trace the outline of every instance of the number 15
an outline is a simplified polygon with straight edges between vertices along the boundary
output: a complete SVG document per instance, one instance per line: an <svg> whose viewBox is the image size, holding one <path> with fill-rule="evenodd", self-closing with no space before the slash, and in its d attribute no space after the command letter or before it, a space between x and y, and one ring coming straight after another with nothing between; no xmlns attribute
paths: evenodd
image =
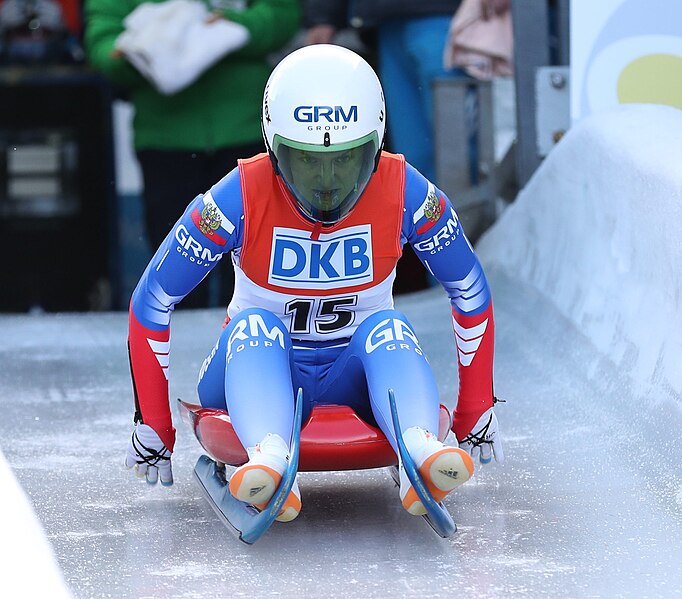
<svg viewBox="0 0 682 599"><path fill-rule="evenodd" d="M357 295L338 298L304 299L295 299L287 303L285 307L285 312L292 315L291 319L290 332L294 334L310 333L311 324L314 323L315 331L319 334L327 334L332 333L349 325L354 321L355 313L352 307L357 304Z"/></svg>

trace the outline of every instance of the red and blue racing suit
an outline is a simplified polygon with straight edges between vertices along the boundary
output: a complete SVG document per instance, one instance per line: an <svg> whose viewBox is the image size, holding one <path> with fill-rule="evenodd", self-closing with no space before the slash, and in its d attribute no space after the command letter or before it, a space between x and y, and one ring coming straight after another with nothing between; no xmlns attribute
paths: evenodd
<svg viewBox="0 0 682 599"><path fill-rule="evenodd" d="M194 198L154 255L131 297L129 327L129 348L138 420L153 427L171 451L175 436L168 401L168 374L172 309L229 253L235 270L235 290L227 311L227 325L200 370L198 390L201 405L228 409L236 432L245 447L255 446L268 432L290 437L295 389L304 388L304 417L315 404L347 404L369 422L377 424L396 447L386 392L393 387L404 429L417 425L437 433L439 402L437 384L409 321L393 307L392 286L403 245L408 242L429 272L440 282L449 297L458 356L459 392L452 430L461 441L485 411L493 405L493 362L494 324L491 295L485 275L448 197L399 156L383 152L376 172L351 214L329 228L305 220L265 154L244 161L204 194Z"/></svg>

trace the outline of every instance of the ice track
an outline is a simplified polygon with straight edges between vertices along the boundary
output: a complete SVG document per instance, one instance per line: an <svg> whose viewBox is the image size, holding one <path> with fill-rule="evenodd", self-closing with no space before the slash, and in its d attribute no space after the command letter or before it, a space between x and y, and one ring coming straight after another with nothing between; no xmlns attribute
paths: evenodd
<svg viewBox="0 0 682 599"><path fill-rule="evenodd" d="M201 449L177 417L178 441L174 458L175 485L171 489L147 487L122 466L132 416L132 396L127 363L125 314L1 316L0 383L5 413L0 421L0 447L36 511L73 597L153 598L284 597L298 598L471 597L479 598L682 597L682 509L682 413L678 388L647 396L618 362L539 286L510 273L509 262L494 259L493 238L483 242L496 308L496 394L508 401L498 408L507 457L505 466L480 467L475 478L445 501L460 529L451 540L439 539L422 520L405 514L388 472L302 473L303 510L296 522L276 525L252 548L238 542L220 523L194 483L191 470ZM439 289L399 297L396 305L407 313L438 376L443 401L451 405L457 392L456 360L446 297ZM170 395L193 399L197 371L220 331L222 311L179 311L174 318ZM0 585L0 597L19 597L22 581L6 572ZM658 379L665 379L666 370L659 366Z"/></svg>
<svg viewBox="0 0 682 599"><path fill-rule="evenodd" d="M672 597L682 589L679 557L682 553L681 490L675 477L682 454L679 443L667 448L655 440L659 415L649 423L653 431L641 430L637 402L621 392L617 374L562 317L538 295L493 272L498 324L497 365L498 394L509 401L498 409L509 455L505 467L480 468L476 478L446 502L460 527L453 540L440 540L421 520L403 512L390 476L384 470L301 474L304 508L299 518L289 525L277 523L255 547L239 544L219 522L193 482L192 467L201 449L181 425L174 462L176 483L171 489L150 488L121 467L130 424L131 404L125 347L125 314L2 318L2 327L13 348L3 350L0 385L5 391L5 415L0 424L3 450L41 520L74 597L166 598L257 597L451 597L455 592L477 597ZM453 397L456 390L447 303L436 289L399 300L398 304L410 315L442 383L443 398ZM219 328L219 311L175 314L172 394L192 398L195 375ZM597 361L603 376L586 378L584 364Z"/></svg>

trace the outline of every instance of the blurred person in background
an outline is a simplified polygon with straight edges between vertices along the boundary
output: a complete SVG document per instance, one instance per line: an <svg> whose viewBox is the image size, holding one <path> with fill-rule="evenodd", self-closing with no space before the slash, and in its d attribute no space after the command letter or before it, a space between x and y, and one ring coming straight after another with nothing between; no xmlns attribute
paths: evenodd
<svg viewBox="0 0 682 599"><path fill-rule="evenodd" d="M332 43L339 30L350 25L363 31L371 30L375 33L378 71L386 96L387 111L391 118L388 128L388 146L391 151L404 154L407 160L429 179L436 182L433 134L433 98L431 83L438 78L470 78L462 69L456 68L446 70L443 65L443 53L452 17L462 0L423 0L419 2L408 0L376 0L369 2L346 0L303 0L304 26L307 30L305 40L307 44Z"/></svg>
<svg viewBox="0 0 682 599"><path fill-rule="evenodd" d="M26 66L80 63L83 59L83 52L80 43L81 25L80 4L79 0L0 0L0 65L28 65Z"/></svg>
<svg viewBox="0 0 682 599"><path fill-rule="evenodd" d="M239 157L264 151L260 122L260 106L264 86L271 71L268 55L284 46L299 29L300 9L298 0L212 0L206 4L187 0L151 1L85 0L85 44L88 61L120 88L134 107L133 135L135 151L141 167L144 188L143 195L146 231L152 249L160 246L172 224L182 215L188 200L203 192L235 166ZM209 303L209 287L204 282L185 302L185 307L206 307ZM195 72L184 80L179 90L179 76L168 69L194 60ZM229 295L233 280L232 269L227 265L221 269L221 295ZM181 15L197 16L197 10L206 12L201 23L177 27ZM222 49L222 56L214 52L216 45L232 35L235 43ZM172 32L187 37L194 35L194 39L168 40ZM210 214L199 214L205 227L211 227ZM202 52L214 55L202 62ZM164 75L168 85L162 85Z"/></svg>
<svg viewBox="0 0 682 599"><path fill-rule="evenodd" d="M497 77L506 77L513 76L513 31L511 15L511 0L463 0L459 8L453 16L443 57L445 69L462 68L471 76L482 81L489 81Z"/></svg>

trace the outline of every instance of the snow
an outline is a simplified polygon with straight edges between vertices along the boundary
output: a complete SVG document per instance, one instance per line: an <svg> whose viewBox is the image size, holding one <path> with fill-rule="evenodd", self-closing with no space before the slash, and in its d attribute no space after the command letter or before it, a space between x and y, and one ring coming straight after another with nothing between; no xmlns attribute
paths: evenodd
<svg viewBox="0 0 682 599"><path fill-rule="evenodd" d="M3 454L0 451L0 489L2 489L2 539L0 543L0 594L4 597L49 597L57 599L70 599L72 595L65 584L51 547L28 499L13 474Z"/></svg>
<svg viewBox="0 0 682 599"><path fill-rule="evenodd" d="M482 259L542 291L622 372L628 372L644 392L648 384L682 405L682 336L682 199L682 175L679 168L682 151L682 114L678 109L651 105L629 106L607 113L596 114L574 127L476 249Z"/></svg>
<svg viewBox="0 0 682 599"><path fill-rule="evenodd" d="M239 543L221 526L191 477L200 448L180 419L174 463L175 485L169 489L149 487L121 468L133 411L125 342L126 314L0 316L0 388L5 402L0 427L0 446L33 507L16 490L10 471L0 462L3 561L0 597L68 596L53 559L74 597L162 598L263 597L527 597L682 597L682 407L680 327L682 174L678 173L682 133L682 113L665 107L631 106L585 120L565 136L522 192L477 246L493 288L496 316L496 394L508 401L496 408L505 442L506 464L478 468L475 478L446 500L460 531L444 541L400 507L396 489L384 470L301 474L303 511L292 524L277 524L252 548ZM410 317L437 376L443 401L452 406L456 392L456 359L446 298L440 289L399 297L396 305ZM171 396L193 399L197 372L220 331L222 310L180 311L174 315ZM50 594L31 588L51 580Z"/></svg>

